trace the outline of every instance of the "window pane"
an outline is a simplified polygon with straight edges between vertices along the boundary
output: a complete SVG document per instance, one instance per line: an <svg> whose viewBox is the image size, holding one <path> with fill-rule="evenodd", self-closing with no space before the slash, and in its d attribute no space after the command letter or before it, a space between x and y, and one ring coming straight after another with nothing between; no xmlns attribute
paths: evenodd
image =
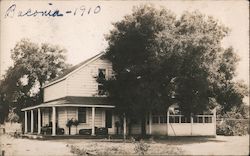
<svg viewBox="0 0 250 156"><path fill-rule="evenodd" d="M164 116L160 116L160 123L167 123L166 117Z"/></svg>
<svg viewBox="0 0 250 156"><path fill-rule="evenodd" d="M81 123L86 123L86 108L82 107L80 108L78 108L78 121Z"/></svg>
<svg viewBox="0 0 250 156"><path fill-rule="evenodd" d="M179 116L175 116L175 122L173 123L179 123Z"/></svg>
<svg viewBox="0 0 250 156"><path fill-rule="evenodd" d="M199 123L198 122L197 118L199 117L195 116L193 118L193 122L195 123Z"/></svg>
<svg viewBox="0 0 250 156"><path fill-rule="evenodd" d="M198 123L203 123L203 117L198 117Z"/></svg>
<svg viewBox="0 0 250 156"><path fill-rule="evenodd" d="M105 79L106 75L106 69L98 69L98 78L103 79Z"/></svg>
<svg viewBox="0 0 250 156"><path fill-rule="evenodd" d="M187 118L183 116L181 118L181 123L187 123Z"/></svg>
<svg viewBox="0 0 250 156"><path fill-rule="evenodd" d="M212 123L212 117L205 117L205 123Z"/></svg>
<svg viewBox="0 0 250 156"><path fill-rule="evenodd" d="M174 117L173 116L169 116L169 123L174 123Z"/></svg>
<svg viewBox="0 0 250 156"><path fill-rule="evenodd" d="M106 69L98 69L98 83L99 81L98 88L98 95L105 95L105 90L103 84L102 84L106 78Z"/></svg>

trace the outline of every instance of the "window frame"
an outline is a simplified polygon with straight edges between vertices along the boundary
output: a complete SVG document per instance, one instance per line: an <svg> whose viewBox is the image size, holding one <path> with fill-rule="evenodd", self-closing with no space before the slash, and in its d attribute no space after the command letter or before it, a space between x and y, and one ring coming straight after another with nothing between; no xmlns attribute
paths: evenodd
<svg viewBox="0 0 250 156"><path fill-rule="evenodd" d="M87 108L85 107L78 107L77 110L77 114L78 122L81 123L87 123ZM84 114L84 113L80 113L80 109L84 109L84 110L85 114L85 118L82 122L79 117L81 114Z"/></svg>

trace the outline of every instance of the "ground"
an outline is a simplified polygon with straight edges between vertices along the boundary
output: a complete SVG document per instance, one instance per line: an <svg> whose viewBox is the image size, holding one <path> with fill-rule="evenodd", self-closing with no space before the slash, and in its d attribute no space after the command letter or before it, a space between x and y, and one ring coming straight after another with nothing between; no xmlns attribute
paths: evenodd
<svg viewBox="0 0 250 156"><path fill-rule="evenodd" d="M215 138L193 137L182 137L160 140L159 139L147 140L143 143L139 144L138 142L134 143L129 140L127 140L125 144L122 140L94 139L69 139L47 140L36 140L16 138L11 137L7 135L1 135L1 141L0 139L1 147L1 151L4 150L6 156L10 155L17 156L21 155L28 156L34 155L43 156L51 155L56 156L66 155L64 156L72 155L70 156L76 155L82 152L97 155L112 155L116 154L123 155L139 154L138 151L143 151L147 145L146 154L153 155L160 155L158 154L166 155L170 154L171 155L249 155L249 136L218 136Z"/></svg>

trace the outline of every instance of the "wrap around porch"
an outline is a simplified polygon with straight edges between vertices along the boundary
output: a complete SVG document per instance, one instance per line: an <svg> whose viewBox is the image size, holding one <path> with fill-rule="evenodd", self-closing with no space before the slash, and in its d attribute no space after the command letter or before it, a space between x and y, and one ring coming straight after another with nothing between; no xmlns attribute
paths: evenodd
<svg viewBox="0 0 250 156"><path fill-rule="evenodd" d="M103 98L98 98L76 97L78 98L72 97L67 97L58 100L42 104L35 106L22 109L24 112L25 121L24 122L24 134L42 134L42 127L50 125L52 130L51 131L51 135L53 136L57 135L57 128L63 128L65 132L67 129L66 124L69 119L73 118L78 120L82 119L78 127L91 129L91 135L95 137L95 130L96 126L103 127L106 125L105 120L106 116L106 111L110 111L115 106L108 105L107 101ZM112 126L108 129L113 131ZM112 115L108 118L114 118ZM83 110L83 112L79 112L79 110ZM111 123L114 120L111 119ZM79 132L75 132L76 135Z"/></svg>

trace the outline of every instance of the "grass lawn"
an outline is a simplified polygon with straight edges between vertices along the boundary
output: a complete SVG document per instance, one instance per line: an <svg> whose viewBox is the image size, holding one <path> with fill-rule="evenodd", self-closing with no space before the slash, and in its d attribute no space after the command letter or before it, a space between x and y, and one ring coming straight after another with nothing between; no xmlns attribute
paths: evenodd
<svg viewBox="0 0 250 156"><path fill-rule="evenodd" d="M141 151L145 151L146 155L249 155L249 136L217 136L216 138L194 137L179 137L162 140L147 140L142 143L137 142L133 143L131 140L127 140L125 143L118 139L113 140L101 139L69 139L47 140L35 140L16 138L11 137L7 135L1 135L0 143L1 143L0 149L5 151L5 155L22 156L20 155L27 156L32 155L45 156L50 155L57 156L66 155L64 156L73 155L77 155L77 153L99 155L139 155Z"/></svg>

